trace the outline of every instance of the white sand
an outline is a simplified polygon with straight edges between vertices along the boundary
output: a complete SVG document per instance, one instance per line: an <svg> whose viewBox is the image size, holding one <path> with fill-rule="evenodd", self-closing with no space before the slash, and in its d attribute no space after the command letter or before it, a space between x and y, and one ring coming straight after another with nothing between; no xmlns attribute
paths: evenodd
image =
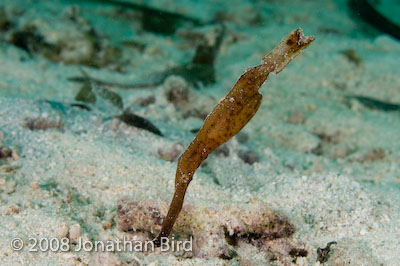
<svg viewBox="0 0 400 266"><path fill-rule="evenodd" d="M219 5L200 1L194 6L187 0L175 4L179 9L169 9L204 19L210 18L210 13L228 8L228 33L216 62L217 83L201 90L191 89L193 105L208 110L229 90L246 67L254 65L291 30L301 26L306 35L316 35L316 41L277 76L272 75L262 88L263 102L256 116L243 130L250 139L242 144L235 138L228 142L229 157L212 154L207 160L207 165L198 170L186 196L185 204L202 208L236 210L238 206L259 202L287 216L296 229L290 241L301 243L308 252L307 257L295 260L292 265L317 265L317 248L336 240L326 265L397 265L400 258L399 202L400 198L400 113L370 110L354 100L347 101L345 96L357 94L400 104L400 43L386 35L363 35L360 26L347 14L345 1L303 1L299 4L277 1L236 1L232 4L218 0ZM270 261L272 254L247 243L234 247L238 255L230 260L215 258L183 258L173 253L127 253L101 254L94 252L30 252L26 246L22 251L12 251L10 240L18 236L28 244L30 238L53 238L81 234L85 239L98 240L114 239L129 234L119 230L115 223L118 200L126 196L139 201L159 200L167 204L172 196L176 163L163 160L157 151L185 147L194 136L189 130L201 126L201 119L193 117L183 119L183 113L166 100L162 86L152 89L116 91L123 97L125 106L133 106L136 113L150 119L166 136L160 137L140 129L129 127L110 118L114 111L98 104L89 112L66 105L73 102L80 85L66 80L81 73L76 65L57 64L37 55L31 58L23 51L2 40L0 46L0 144L13 150L15 159L0 160L0 265L266 265L283 265L283 260ZM101 14L111 14L113 9L86 4L82 9L82 17L87 18L96 30L109 38L110 44L131 38L148 44L143 54L124 48L124 57L132 60L125 67L125 75L107 70L84 68L95 77L121 82L139 79L145 73L156 72L189 60L194 50L181 38L167 38L147 33L138 34L133 25L119 19L113 28ZM4 1L0 3L12 15L24 9L16 27L35 22L46 30L49 38L66 38L66 30L79 33L81 29L60 14L68 8L67 1ZM26 118L42 117L55 121L62 120L63 128L32 131L23 126ZM238 153L248 149L258 155L260 161L250 165L239 158ZM358 67L339 51L354 49L362 61ZM156 103L142 108L134 104L138 98L155 95ZM304 124L293 124L286 122L296 110L304 116ZM64 112L49 105L44 99L65 103ZM145 2L159 7L174 6L170 0ZM259 15L264 25L254 25L255 13ZM335 28L339 33L323 33L325 28ZM80 224L81 233L72 231ZM314 154L321 144L321 155Z"/></svg>

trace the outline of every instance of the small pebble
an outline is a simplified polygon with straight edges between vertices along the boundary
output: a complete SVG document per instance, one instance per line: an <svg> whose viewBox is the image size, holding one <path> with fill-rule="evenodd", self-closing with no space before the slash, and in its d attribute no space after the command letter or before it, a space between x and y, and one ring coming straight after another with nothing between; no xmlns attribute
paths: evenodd
<svg viewBox="0 0 400 266"><path fill-rule="evenodd" d="M1 167L1 171L5 173L10 173L16 170L16 167L9 165L4 165Z"/></svg>
<svg viewBox="0 0 400 266"><path fill-rule="evenodd" d="M32 182L31 184L31 188L34 190L36 190L40 188L40 187L39 183L35 182Z"/></svg>
<svg viewBox="0 0 400 266"><path fill-rule="evenodd" d="M368 151L359 161L364 162L373 162L378 160L382 160L385 156L385 152L383 149L379 148Z"/></svg>
<svg viewBox="0 0 400 266"><path fill-rule="evenodd" d="M15 181L8 181L10 182L6 182L5 192L8 194L11 194L15 192L17 184Z"/></svg>
<svg viewBox="0 0 400 266"><path fill-rule="evenodd" d="M306 118L302 112L298 110L296 110L290 115L287 121L288 123L293 124L304 124L306 120Z"/></svg>
<svg viewBox="0 0 400 266"><path fill-rule="evenodd" d="M12 150L10 148L2 146L0 146L0 159L4 159L11 158L13 154Z"/></svg>
<svg viewBox="0 0 400 266"><path fill-rule="evenodd" d="M136 101L137 104L143 107L145 107L151 104L155 103L155 97L153 95L149 95L151 96L145 98L141 98Z"/></svg>
<svg viewBox="0 0 400 266"><path fill-rule="evenodd" d="M166 98L176 106L174 107L180 108L184 107L188 102L189 98L189 91L187 82L182 77L173 75L168 77L165 81L163 85L166 91Z"/></svg>
<svg viewBox="0 0 400 266"><path fill-rule="evenodd" d="M318 107L314 104L310 104L308 107L308 110L311 111L315 111L317 108Z"/></svg>
<svg viewBox="0 0 400 266"><path fill-rule="evenodd" d="M175 161L179 155L183 152L184 147L182 144L178 143L170 147L163 147L158 149L158 154L161 158L162 159L171 162Z"/></svg>
<svg viewBox="0 0 400 266"><path fill-rule="evenodd" d="M20 211L20 207L17 205L11 205L7 207L4 212L5 215L9 215L18 214Z"/></svg>
<svg viewBox="0 0 400 266"><path fill-rule="evenodd" d="M225 144L222 145L215 150L214 153L217 155L221 155L225 157L229 156L230 152L230 151L227 145Z"/></svg>
<svg viewBox="0 0 400 266"><path fill-rule="evenodd" d="M236 138L238 142L244 144L242 143L246 143L249 139L249 136L244 132L239 132L236 136Z"/></svg>
<svg viewBox="0 0 400 266"><path fill-rule="evenodd" d="M338 144L340 145L335 145L330 149L328 151L328 156L333 159L339 159L344 158L349 154L349 150L346 146L342 145Z"/></svg>
<svg viewBox="0 0 400 266"><path fill-rule="evenodd" d="M257 154L256 154L252 151L249 150L247 151L240 150L238 155L240 159L242 159L244 162L249 164L252 165L257 162L259 162L259 158Z"/></svg>
<svg viewBox="0 0 400 266"><path fill-rule="evenodd" d="M69 230L69 237L71 242L76 244L81 236L81 228L80 224L75 224L71 226Z"/></svg>
<svg viewBox="0 0 400 266"><path fill-rule="evenodd" d="M65 223L61 223L63 224L60 224L56 230L56 237L61 239L62 238L68 237L69 230L69 226Z"/></svg>
<svg viewBox="0 0 400 266"><path fill-rule="evenodd" d="M23 120L25 120L24 126L29 129L33 131L38 130L44 130L51 129L53 128L58 129L62 128L62 122L60 117L57 121L51 119L47 117L41 117L31 118L27 117Z"/></svg>
<svg viewBox="0 0 400 266"><path fill-rule="evenodd" d="M107 221L106 221L102 223L102 228L105 230L111 229L111 223Z"/></svg>

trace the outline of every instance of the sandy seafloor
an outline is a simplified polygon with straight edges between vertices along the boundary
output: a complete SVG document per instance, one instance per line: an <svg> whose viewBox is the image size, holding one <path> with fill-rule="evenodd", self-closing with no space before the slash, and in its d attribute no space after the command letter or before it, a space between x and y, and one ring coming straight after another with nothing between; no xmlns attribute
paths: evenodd
<svg viewBox="0 0 400 266"><path fill-rule="evenodd" d="M209 85L189 85L180 77L172 77L153 88L112 89L122 97L124 105L149 120L160 129L164 137L124 124L113 117L120 111L100 99L88 111L72 106L81 84L67 78L81 76L80 67L92 76L107 81L133 83L154 78L152 74L189 61L194 52L193 36L203 35L212 39L215 26L181 28L172 36L157 35L143 30L132 12L103 5L74 2L74 9L69 1L1 0L0 6L13 26L1 32L0 49L0 145L11 149L12 157L0 159L0 265L295 265L317 265L317 248L323 248L329 241L335 241L326 265L398 265L400 258L400 113L371 109L346 96L361 95L393 103L400 103L400 42L361 23L349 12L345 1L222 1L156 0L138 2L210 21L218 11L225 22L226 32L215 63L216 83ZM82 237L89 240L103 240L119 238L133 233L120 230L117 224L117 201L126 196L136 202L158 201L168 205L173 193L177 154L195 137L190 131L203 125L198 113L208 113L248 66L253 66L289 32L300 26L306 35L315 35L316 41L278 75L271 75L260 91L263 95L263 101L258 112L238 137L231 139L221 152L210 155L205 164L199 168L188 190L184 205L203 210L218 210L213 219L204 221L200 234L210 234L209 230L224 230L219 213L236 211L240 213L254 206L266 206L286 216L295 229L294 234L282 239L307 250L307 256L290 258L279 244L280 239L259 246L243 241L229 247L232 256L198 256L191 254L153 252L149 253L45 252L13 251L10 246L11 239L17 237L29 244L29 238ZM32 24L47 42L61 44L62 55L53 60L44 53L23 50L10 43L10 35ZM84 66L79 59L90 60L96 52L86 35L90 27L95 30L103 46L119 47L121 54L103 60L97 68ZM169 101L165 91L173 85L188 91L189 98L178 103ZM50 128L31 130L27 125L28 119L50 123ZM144 44L142 50L121 45L122 41L134 41ZM148 104L138 104L149 97L154 99ZM210 247L199 245L199 249L206 253Z"/></svg>

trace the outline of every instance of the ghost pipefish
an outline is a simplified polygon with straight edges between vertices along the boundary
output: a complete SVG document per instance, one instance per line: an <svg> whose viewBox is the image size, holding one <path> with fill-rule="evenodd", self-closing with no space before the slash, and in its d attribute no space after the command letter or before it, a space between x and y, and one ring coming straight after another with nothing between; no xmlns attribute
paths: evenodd
<svg viewBox="0 0 400 266"><path fill-rule="evenodd" d="M195 172L199 166L208 156L212 152L219 146L227 141L241 130L256 113L262 100L262 96L258 91L267 78L270 72L279 73L292 60L314 41L314 36L308 37L304 35L301 29L296 29L285 38L269 53L264 57L260 65L247 69L241 76L229 93L223 98L219 102L211 113L207 116L201 129L185 151L178 160L175 182L175 191L167 215L164 219L162 225L161 230L158 235L154 240L155 246L160 246L162 239L168 237L177 218L182 208L185 194Z"/></svg>

